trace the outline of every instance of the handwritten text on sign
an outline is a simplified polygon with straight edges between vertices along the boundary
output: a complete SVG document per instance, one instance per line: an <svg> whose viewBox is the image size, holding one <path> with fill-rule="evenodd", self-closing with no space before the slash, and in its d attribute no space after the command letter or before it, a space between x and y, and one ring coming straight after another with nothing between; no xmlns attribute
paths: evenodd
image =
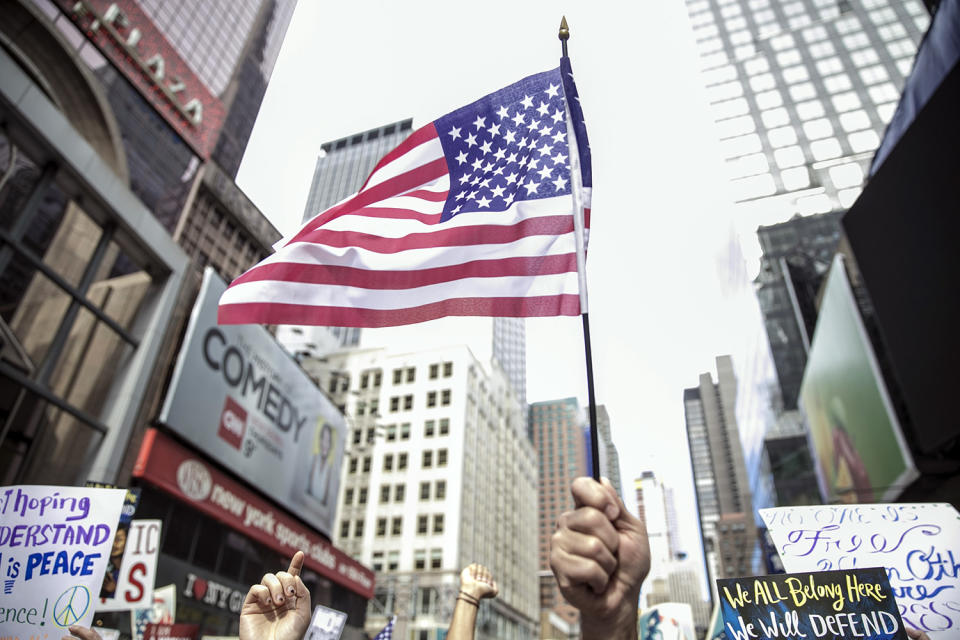
<svg viewBox="0 0 960 640"><path fill-rule="evenodd" d="M728 637L737 640L780 638L863 638L871 640L907 639L883 568L864 569L717 580L725 629Z"/></svg>
<svg viewBox="0 0 960 640"><path fill-rule="evenodd" d="M885 568L902 617L907 626L927 630L932 640L957 637L960 632L960 514L948 504L930 503L926 504L884 504L789 507L759 510L776 545L787 572L820 571L876 566Z"/></svg>
<svg viewBox="0 0 960 640"><path fill-rule="evenodd" d="M119 489L43 486L13 486L0 488L0 625L5 637L26 639L33 636L59 638L66 627L75 624L89 626L93 615L93 600L99 593L107 561L126 491Z"/></svg>

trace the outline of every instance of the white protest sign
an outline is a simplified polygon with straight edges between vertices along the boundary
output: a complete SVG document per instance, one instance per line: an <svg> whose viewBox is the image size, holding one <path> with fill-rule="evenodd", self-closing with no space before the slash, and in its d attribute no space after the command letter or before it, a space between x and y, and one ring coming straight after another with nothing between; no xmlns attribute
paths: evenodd
<svg viewBox="0 0 960 640"><path fill-rule="evenodd" d="M147 607L151 605L155 580L162 520L132 520L126 534L126 545L121 563L114 597L107 599L101 598L96 605L96 611L121 611ZM114 548L119 543L115 539Z"/></svg>
<svg viewBox="0 0 960 640"><path fill-rule="evenodd" d="M94 610L93 603L99 592L126 491L119 489L22 485L0 488L0 612L0 635L15 638L46 637L59 639L70 625L90 626Z"/></svg>
<svg viewBox="0 0 960 640"><path fill-rule="evenodd" d="M143 640L147 624L173 624L176 617L176 586L172 584L154 589L152 601L152 606L131 610L131 635L134 640Z"/></svg>
<svg viewBox="0 0 960 640"><path fill-rule="evenodd" d="M943 503L834 505L763 509L759 511L777 548L786 571L790 573L873 567L884 567L904 622L907 626L927 631L932 640L955 638L960 634L960 515L951 505Z"/></svg>
<svg viewBox="0 0 960 640"><path fill-rule="evenodd" d="M317 605L313 614L310 625L305 636L304 640L338 640L341 636L347 618L347 614L343 612L325 607L321 605Z"/></svg>

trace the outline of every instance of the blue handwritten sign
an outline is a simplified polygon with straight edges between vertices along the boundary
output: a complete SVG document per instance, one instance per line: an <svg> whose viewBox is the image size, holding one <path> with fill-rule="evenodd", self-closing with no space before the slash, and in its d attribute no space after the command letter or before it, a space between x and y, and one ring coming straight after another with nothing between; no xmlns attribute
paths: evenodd
<svg viewBox="0 0 960 640"><path fill-rule="evenodd" d="M960 515L951 505L942 503L836 505L763 509L760 513L777 548L787 572L822 571L878 566L884 567L902 618L906 626L926 630L932 640L943 640L960 637Z"/></svg>
<svg viewBox="0 0 960 640"><path fill-rule="evenodd" d="M23 485L0 488L0 636L25 640L32 638L53 640L63 636L67 627L74 624L89 626L93 615L94 599L99 593L125 494L125 490L115 489Z"/></svg>
<svg viewBox="0 0 960 640"><path fill-rule="evenodd" d="M760 640L787 638L862 638L866 640L908 640L883 568L866 568L852 570L764 576L716 580L726 637L735 640Z"/></svg>

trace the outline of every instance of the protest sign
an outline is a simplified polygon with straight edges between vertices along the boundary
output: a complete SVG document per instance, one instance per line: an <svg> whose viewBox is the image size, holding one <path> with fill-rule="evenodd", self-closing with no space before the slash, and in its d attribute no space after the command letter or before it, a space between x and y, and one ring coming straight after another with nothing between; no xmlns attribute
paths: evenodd
<svg viewBox="0 0 960 640"><path fill-rule="evenodd" d="M325 607L321 605L317 605L314 610L310 625L305 636L305 640L338 640L341 636L347 617L346 613Z"/></svg>
<svg viewBox="0 0 960 640"><path fill-rule="evenodd" d="M96 606L97 611L115 611L130 610L149 606L152 602L153 590L156 573L161 527L161 520L134 520L129 523L126 531L118 530L117 537L125 536L125 548L118 572L114 598L100 598ZM114 549L119 545L115 540Z"/></svg>
<svg viewBox="0 0 960 640"><path fill-rule="evenodd" d="M639 616L638 633L639 640L697 640L697 636L695 631L691 604L685 603L668 602L658 604L646 610Z"/></svg>
<svg viewBox="0 0 960 640"><path fill-rule="evenodd" d="M717 583L724 628L728 638L735 640L764 640L772 638L863 638L867 640L908 640L883 568L860 569L725 579L718 579Z"/></svg>
<svg viewBox="0 0 960 640"><path fill-rule="evenodd" d="M144 636L144 640L198 640L200 627L196 624L178 623L165 624L149 623L145 626Z"/></svg>
<svg viewBox="0 0 960 640"><path fill-rule="evenodd" d="M176 588L173 584L154 589L151 607L131 610L131 635L134 640L144 640L147 624L173 624L176 616Z"/></svg>
<svg viewBox="0 0 960 640"><path fill-rule="evenodd" d="M897 601L900 615L907 626L927 631L932 640L955 638L960 631L960 515L950 504L938 503L835 505L763 509L759 511L776 545L785 569L789 572L823 571L878 566L885 568L892 592Z"/></svg>
<svg viewBox="0 0 960 640"><path fill-rule="evenodd" d="M100 593L101 602L114 597L116 590L129 527L135 513L141 492L139 488L126 488L126 494L119 521L117 526ZM116 489L116 485L87 481L85 487Z"/></svg>
<svg viewBox="0 0 960 640"><path fill-rule="evenodd" d="M93 601L99 593L125 494L124 490L95 488L21 485L0 488L0 608L3 612L2 636L25 639L34 636L60 637L71 624L90 626L93 614Z"/></svg>

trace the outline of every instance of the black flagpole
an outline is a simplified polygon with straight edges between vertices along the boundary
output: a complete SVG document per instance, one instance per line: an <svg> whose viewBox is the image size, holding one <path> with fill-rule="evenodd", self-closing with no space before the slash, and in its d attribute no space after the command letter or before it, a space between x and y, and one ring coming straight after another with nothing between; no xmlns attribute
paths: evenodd
<svg viewBox="0 0 960 640"><path fill-rule="evenodd" d="M591 343L588 312L584 310L582 316L588 393L588 409L589 413L591 469L593 479L599 481L600 475L597 415L593 372ZM558 36L562 45L562 57L568 57L567 42L569 38L569 29L564 15L561 21ZM579 212L574 212L575 216Z"/></svg>

